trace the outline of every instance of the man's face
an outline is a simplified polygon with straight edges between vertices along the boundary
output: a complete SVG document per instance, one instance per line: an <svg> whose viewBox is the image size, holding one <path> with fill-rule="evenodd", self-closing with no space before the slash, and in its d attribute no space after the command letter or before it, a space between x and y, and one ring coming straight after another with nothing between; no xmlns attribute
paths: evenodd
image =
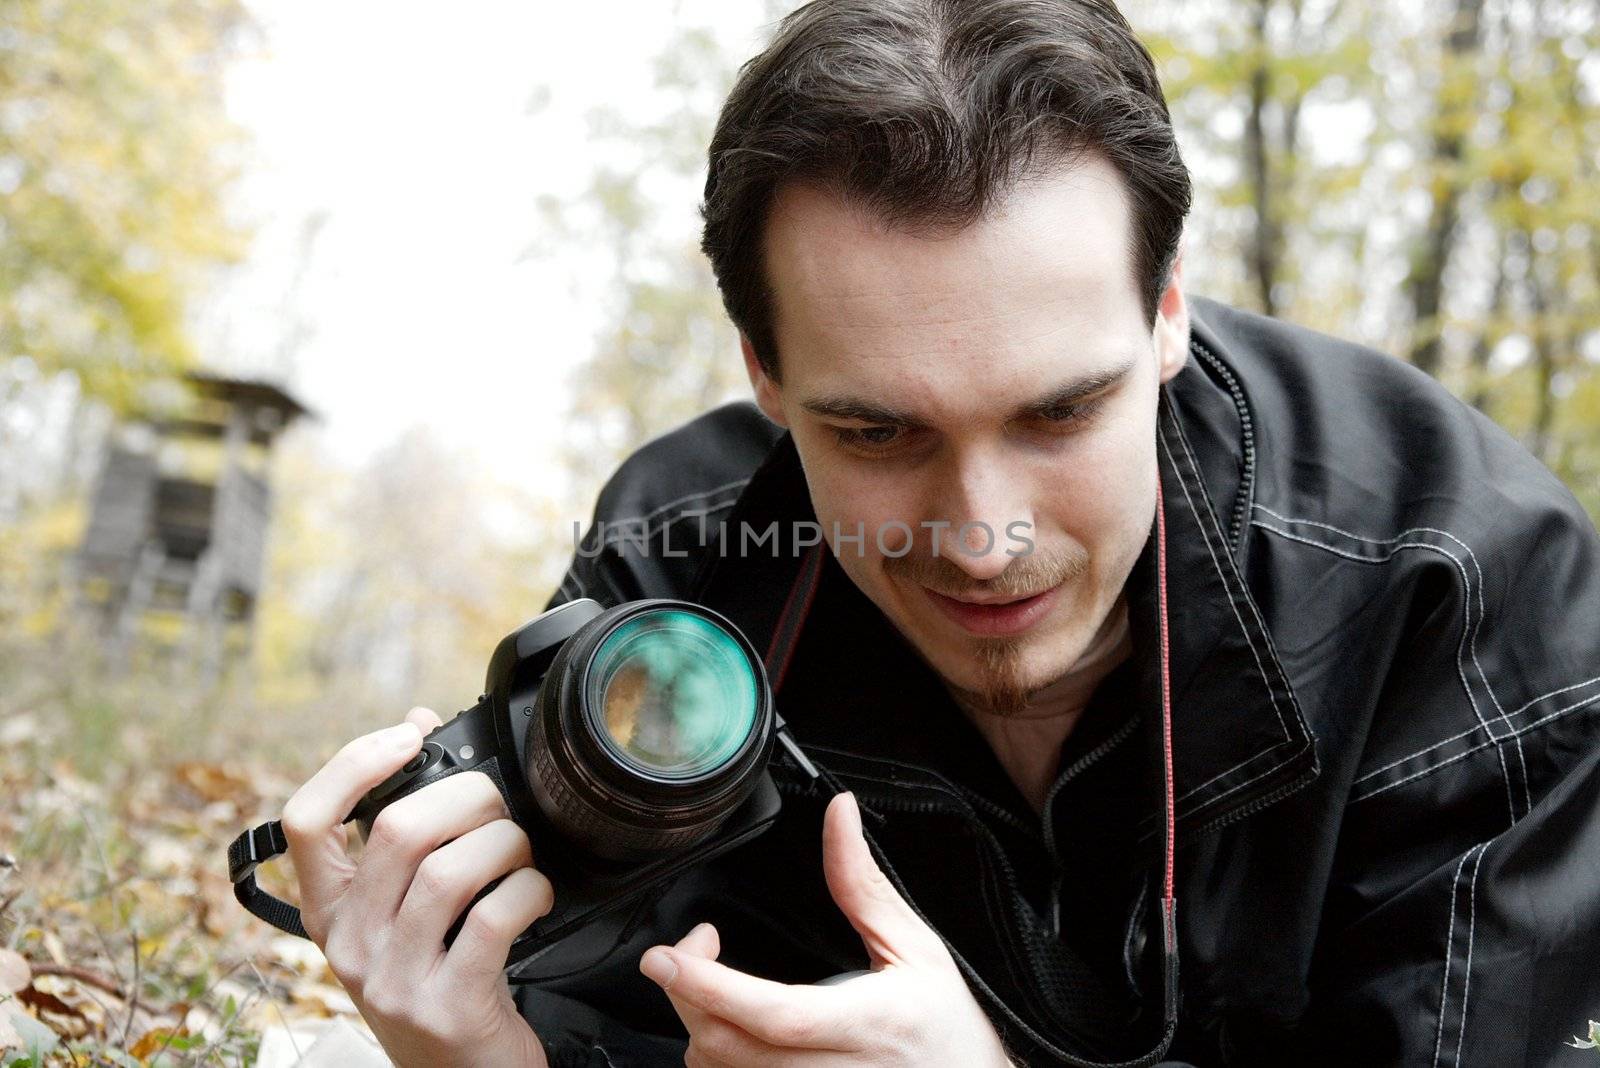
<svg viewBox="0 0 1600 1068"><path fill-rule="evenodd" d="M761 372L746 342L746 359L759 402L769 416L792 430L818 519L842 568L941 676L999 712L1018 712L1028 692L1059 678L1078 660L1103 626L1148 536L1155 510L1157 385L1181 369L1189 334L1177 270L1154 325L1146 321L1132 274L1129 207L1119 174L1099 155L1087 155L1023 182L984 217L961 230L916 234L894 229L828 191L797 184L779 190L766 230L766 265L774 293L781 386ZM865 529L864 543L834 539L834 523L846 537Z"/></svg>

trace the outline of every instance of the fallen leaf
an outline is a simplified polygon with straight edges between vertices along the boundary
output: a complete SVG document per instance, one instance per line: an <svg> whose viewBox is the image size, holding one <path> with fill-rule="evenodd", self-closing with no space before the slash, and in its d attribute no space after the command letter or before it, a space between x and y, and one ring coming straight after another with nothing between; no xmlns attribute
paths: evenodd
<svg viewBox="0 0 1600 1068"><path fill-rule="evenodd" d="M32 714L23 713L11 716L0 726L0 744L9 747L15 746L38 737L40 733L37 721Z"/></svg>
<svg viewBox="0 0 1600 1068"><path fill-rule="evenodd" d="M318 982L299 982L291 988L291 998L294 1003L331 1016L356 1014L356 1007L346 991L340 987Z"/></svg>
<svg viewBox="0 0 1600 1068"><path fill-rule="evenodd" d="M84 1019L84 1015L79 1009L65 1001L54 992L30 986L17 993L17 1000L31 1006L39 1013Z"/></svg>
<svg viewBox="0 0 1600 1068"><path fill-rule="evenodd" d="M160 1027L145 1033L129 1050L130 1055L142 1060L163 1049L170 1048L175 1044L182 1050L187 1044L178 1041L190 1038L190 1032L185 1028Z"/></svg>
<svg viewBox="0 0 1600 1068"><path fill-rule="evenodd" d="M202 762L185 762L174 768L174 776L206 802L236 801L243 796L253 796L253 783L236 769Z"/></svg>
<svg viewBox="0 0 1600 1068"><path fill-rule="evenodd" d="M27 960L13 950L0 948L0 995L12 994L28 986L32 978L32 969Z"/></svg>
<svg viewBox="0 0 1600 1068"><path fill-rule="evenodd" d="M308 940L289 936L273 937L269 944L269 951L276 960L287 967L308 976L321 976L326 959L316 944Z"/></svg>
<svg viewBox="0 0 1600 1068"><path fill-rule="evenodd" d="M9 1014L0 1010L0 1052L10 1049L20 1048L23 1043L21 1036L13 1025Z"/></svg>
<svg viewBox="0 0 1600 1068"><path fill-rule="evenodd" d="M33 1049L41 1053L51 1053L60 1046L60 1038L48 1027L13 1005L0 1002L0 1026L8 1026L11 1034L16 1036L15 1048ZM0 1049L5 1045L0 1041Z"/></svg>

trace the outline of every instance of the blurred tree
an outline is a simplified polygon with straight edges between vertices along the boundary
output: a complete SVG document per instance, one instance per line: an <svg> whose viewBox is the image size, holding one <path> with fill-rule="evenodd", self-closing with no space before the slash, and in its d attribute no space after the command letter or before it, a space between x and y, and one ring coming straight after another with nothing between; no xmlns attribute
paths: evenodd
<svg viewBox="0 0 1600 1068"><path fill-rule="evenodd" d="M1591 0L1404 0L1385 6L1334 0L1124 0L1127 13L1155 56L1196 184L1187 267L1190 289L1384 349L1416 363L1518 434L1600 514L1600 213L1600 111L1600 5ZM656 98L593 119L601 163L580 201L547 203L554 238L604 248L614 268L607 328L575 383L572 461L583 500L632 446L745 387L732 336L694 239L662 205L661 188L687 189L702 173L711 124L734 69L725 45L706 31L683 31L666 45L657 69Z"/></svg>
<svg viewBox="0 0 1600 1068"><path fill-rule="evenodd" d="M559 530L553 506L520 499L512 488L495 484L420 428L403 435L357 471L345 471L321 456L305 437L287 441L277 476L283 511L273 538L255 660L261 698L268 703L342 705L347 716L359 711L369 718L385 707L396 718L413 704L423 703L446 715L477 696L494 643L534 613L548 595L555 571L538 546L507 543L485 528L481 518L496 506L541 518L540 529Z"/></svg>
<svg viewBox="0 0 1600 1068"><path fill-rule="evenodd" d="M1441 355L1439 317L1445 268L1455 239L1461 199L1469 178L1463 166L1464 145L1475 116L1480 81L1479 60L1482 38L1482 0L1455 0L1440 60L1436 104L1430 132L1430 217L1411 262L1407 286L1411 304L1412 334L1408 357L1415 365L1433 375L1438 373Z"/></svg>
<svg viewBox="0 0 1600 1068"><path fill-rule="evenodd" d="M1360 206L1370 195L1368 144L1379 135L1382 117L1370 104L1378 79L1374 64L1373 8L1337 0L1207 0L1178 6L1139 0L1128 5L1130 16L1161 69L1170 107L1196 182L1196 206L1190 220L1189 276L1193 288L1261 311L1326 328L1353 315L1362 303L1360 261L1367 238L1368 216ZM1335 123L1355 145L1331 145L1324 131Z"/></svg>
<svg viewBox="0 0 1600 1068"><path fill-rule="evenodd" d="M126 407L143 375L185 366L193 360L185 326L186 300L206 268L240 254L243 239L226 220L222 195L232 175L237 132L225 115L220 91L224 63L250 26L239 0L8 0L0 9L0 354L28 354L47 372L67 367L79 373L87 393Z"/></svg>
<svg viewBox="0 0 1600 1068"><path fill-rule="evenodd" d="M688 207L696 204L716 112L734 74L733 62L710 29L680 29L656 59L651 97L633 101L626 112L610 106L588 116L599 164L577 200L548 199L542 206L548 229L543 241L565 249L582 244L604 253L610 277L604 308L606 323L593 352L575 375L566 455L577 498L586 503L621 459L640 443L747 389L734 331L726 317Z"/></svg>
<svg viewBox="0 0 1600 1068"><path fill-rule="evenodd" d="M1500 421L1570 484L1593 513L1600 514L1600 219L1593 207L1600 202L1600 5L1590 0L1417 0L1378 7L1331 0L1203 0L1180 7L1135 0L1129 12L1156 57L1197 187L1188 272L1191 289L1387 349L1414 362Z"/></svg>

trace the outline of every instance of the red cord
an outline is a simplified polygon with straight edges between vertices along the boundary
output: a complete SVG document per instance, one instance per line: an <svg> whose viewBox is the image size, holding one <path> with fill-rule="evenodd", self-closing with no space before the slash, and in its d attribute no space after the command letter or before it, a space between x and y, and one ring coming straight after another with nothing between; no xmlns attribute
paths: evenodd
<svg viewBox="0 0 1600 1068"><path fill-rule="evenodd" d="M1164 893L1170 915L1174 894L1175 814L1173 775L1173 754L1171 734L1171 692L1168 623L1166 563L1166 537L1162 488L1158 471L1156 491L1157 503L1156 513L1158 546L1158 595L1165 785L1166 827Z"/></svg>

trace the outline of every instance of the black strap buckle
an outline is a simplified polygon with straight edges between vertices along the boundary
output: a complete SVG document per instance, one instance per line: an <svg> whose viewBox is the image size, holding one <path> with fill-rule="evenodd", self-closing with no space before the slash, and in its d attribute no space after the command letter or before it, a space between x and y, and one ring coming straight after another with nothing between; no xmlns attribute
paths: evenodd
<svg viewBox="0 0 1600 1068"><path fill-rule="evenodd" d="M257 885L254 873L259 864L287 852L288 846L280 821L274 820L242 833L228 847L229 878L234 885L235 897L249 912L280 930L299 937L310 938L301 921L300 910L263 890Z"/></svg>

